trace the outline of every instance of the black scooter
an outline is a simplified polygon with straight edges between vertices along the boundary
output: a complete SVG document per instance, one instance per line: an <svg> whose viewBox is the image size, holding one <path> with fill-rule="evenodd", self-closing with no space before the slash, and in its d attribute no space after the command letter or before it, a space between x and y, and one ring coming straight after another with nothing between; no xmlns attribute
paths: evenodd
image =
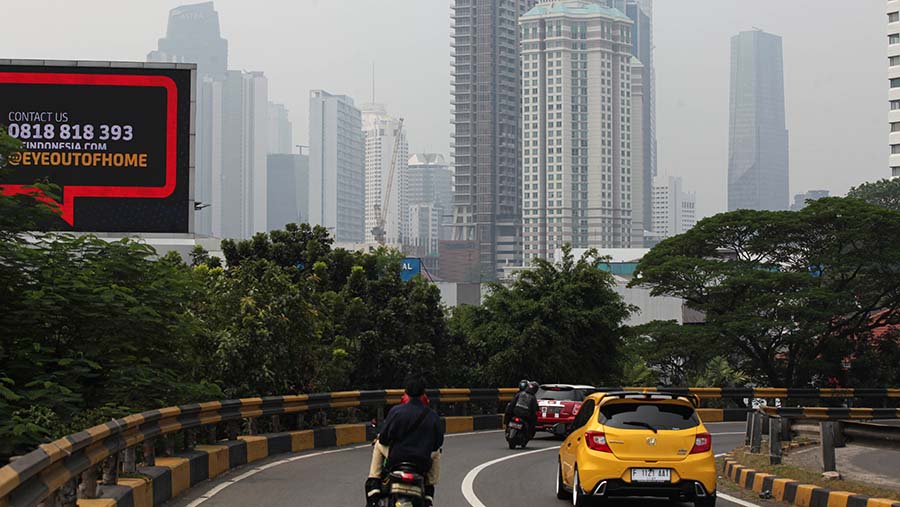
<svg viewBox="0 0 900 507"><path fill-rule="evenodd" d="M383 507L421 507L425 505L425 477L419 473L417 467L411 463L401 463L388 473L383 480L382 487L384 494L379 505Z"/></svg>
<svg viewBox="0 0 900 507"><path fill-rule="evenodd" d="M507 425L505 433L506 439L510 449L514 449L518 446L525 448L530 438L530 434L528 424L520 418L516 416L514 416Z"/></svg>

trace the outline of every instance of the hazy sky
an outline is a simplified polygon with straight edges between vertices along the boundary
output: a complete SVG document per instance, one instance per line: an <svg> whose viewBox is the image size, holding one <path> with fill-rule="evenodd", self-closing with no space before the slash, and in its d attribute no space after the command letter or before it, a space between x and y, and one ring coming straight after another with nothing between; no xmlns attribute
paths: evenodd
<svg viewBox="0 0 900 507"><path fill-rule="evenodd" d="M727 167L730 37L739 31L757 27L784 37L787 122L790 132L791 194L822 187L841 194L858 182L887 177L887 110L886 19L883 0L655 0L655 19L659 172L683 177L687 187L697 192L699 214L706 215L724 210ZM296 143L307 144L308 90L320 88L353 96L359 104L372 100L372 63L376 64L376 100L387 103L390 112L406 117L411 151L449 152L450 112L449 0L216 0L223 36L229 40L229 68L264 71L269 79L270 100L285 103L291 111ZM186 2L171 0L31 0L3 3L4 26L0 33L0 58L143 60L164 34L169 9Z"/></svg>

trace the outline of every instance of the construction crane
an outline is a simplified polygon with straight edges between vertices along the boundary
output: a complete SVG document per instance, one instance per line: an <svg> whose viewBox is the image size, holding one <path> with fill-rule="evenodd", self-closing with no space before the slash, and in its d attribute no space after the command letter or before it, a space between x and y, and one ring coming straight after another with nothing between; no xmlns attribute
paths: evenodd
<svg viewBox="0 0 900 507"><path fill-rule="evenodd" d="M395 134L391 162L384 195L381 203L375 203L374 208L374 212L376 225L370 230L375 239L380 245L384 245L386 235L385 228L389 207L394 177L396 169L398 155L400 150L403 124L404 120L400 117Z"/></svg>

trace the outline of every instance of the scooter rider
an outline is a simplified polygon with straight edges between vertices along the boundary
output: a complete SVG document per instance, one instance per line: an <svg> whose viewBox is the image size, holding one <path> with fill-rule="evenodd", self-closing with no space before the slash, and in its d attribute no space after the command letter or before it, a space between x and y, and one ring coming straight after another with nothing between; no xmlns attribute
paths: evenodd
<svg viewBox="0 0 900 507"><path fill-rule="evenodd" d="M440 451L443 444L444 436L439 417L435 412L423 404L422 398L425 393L425 383L420 377L409 377L405 383L409 402L393 408L384 422L383 428L375 444L368 478L365 485L368 507L376 507L382 494L381 489L382 474L385 468L389 470L398 464L405 462L414 463L425 477L426 507L433 505L435 486L439 480L440 464Z"/></svg>
<svg viewBox="0 0 900 507"><path fill-rule="evenodd" d="M519 381L519 391L507 406L504 421L507 425L512 416L516 416L525 421L528 427L530 438L533 438L536 429L538 406L537 400L534 394L537 392L537 383L524 380Z"/></svg>

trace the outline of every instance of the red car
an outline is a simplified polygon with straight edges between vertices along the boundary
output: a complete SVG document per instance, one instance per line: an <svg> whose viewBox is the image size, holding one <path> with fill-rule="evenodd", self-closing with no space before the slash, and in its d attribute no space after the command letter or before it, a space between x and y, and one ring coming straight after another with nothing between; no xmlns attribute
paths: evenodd
<svg viewBox="0 0 900 507"><path fill-rule="evenodd" d="M553 384L540 385L536 395L539 407L537 429L562 434L567 432L569 426L574 420L580 408L584 398L597 391L596 387L585 385Z"/></svg>

